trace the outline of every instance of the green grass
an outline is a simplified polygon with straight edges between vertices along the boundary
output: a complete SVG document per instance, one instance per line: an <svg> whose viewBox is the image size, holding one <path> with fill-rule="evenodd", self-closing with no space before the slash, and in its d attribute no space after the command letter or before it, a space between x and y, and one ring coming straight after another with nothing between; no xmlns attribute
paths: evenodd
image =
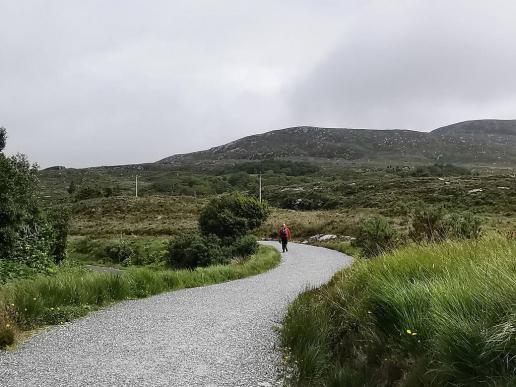
<svg viewBox="0 0 516 387"><path fill-rule="evenodd" d="M192 270L169 270L154 268L129 268L120 275L90 272L75 268L63 270L52 276L43 276L33 279L19 280L0 287L0 332L14 331L25 331L46 325L57 324L82 316L93 310L117 301L145 297L167 291L213 284L242 278L264 272L276 266L280 261L280 255L275 248L261 246L257 254L246 260L233 262L227 265L218 265Z"/></svg>
<svg viewBox="0 0 516 387"><path fill-rule="evenodd" d="M127 235L131 234L145 236L168 235L187 230L195 230L197 226L197 218L202 208L206 204L206 200L183 196L149 196L140 198L130 197L120 197L100 198L84 200L73 204L73 212L70 231L71 235L116 236L123 234Z"/></svg>
<svg viewBox="0 0 516 387"><path fill-rule="evenodd" d="M509 230L516 225L516 181L513 170L483 170L478 173L454 176L411 176L403 167L401 172L394 166L349 165L338 167L334 165L320 168L316 173L297 174L280 169L273 171L265 170L263 174L263 196L272 206L284 208L271 216L271 221L259 230L266 236L284 221L296 228L295 235L301 237L310 236L316 233L335 233L352 236L358 220L373 213L395 218L401 222L416 202L446 206L456 212L468 210L484 218L489 218L488 226L497 230ZM109 167L77 170L73 169L41 171L42 197L47 205L70 203L72 210L71 234L101 236L127 234L157 236L175 234L180 231L196 229L199 212L209 199L217 194L237 190L257 196L258 182L256 174L248 174L237 166L224 168L191 170L186 167L180 169L164 165L147 165L139 172L141 197L134 199L134 167ZM94 187L101 191L107 188L120 187L115 192L116 197L101 197L77 201L65 191L72 180L80 187ZM291 209L318 211L301 212ZM483 191L470 192L479 189Z"/></svg>
<svg viewBox="0 0 516 387"><path fill-rule="evenodd" d="M290 306L281 334L288 360L294 371L292 384L306 386L367 386L388 385L411 386L435 386L452 385L463 386L486 385L506 386L516 384L516 241L494 236L489 236L478 241L448 242L436 245L423 245L409 246L373 260L357 260L351 267L337 274L328 285L304 293Z"/></svg>
<svg viewBox="0 0 516 387"><path fill-rule="evenodd" d="M351 256L355 258L362 256L362 252L360 248L352 245L352 243L348 241L332 240L327 241L318 242L314 245L318 246L338 251L344 254Z"/></svg>
<svg viewBox="0 0 516 387"><path fill-rule="evenodd" d="M84 263L101 264L109 264L107 265L119 264L108 253L108 248L124 242L134 251L135 256L134 261L140 265L157 263L163 260L170 237L166 236L156 236L152 237L148 236L124 235L115 236L94 236L90 235L80 236L74 235L68 238L67 255L70 259L79 261Z"/></svg>

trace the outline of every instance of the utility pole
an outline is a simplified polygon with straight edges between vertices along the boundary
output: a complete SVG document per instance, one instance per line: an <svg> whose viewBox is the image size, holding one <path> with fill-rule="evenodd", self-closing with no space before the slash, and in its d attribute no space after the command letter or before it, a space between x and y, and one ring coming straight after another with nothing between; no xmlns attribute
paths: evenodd
<svg viewBox="0 0 516 387"><path fill-rule="evenodd" d="M137 199L138 195L138 175L136 175L135 178L135 196Z"/></svg>
<svg viewBox="0 0 516 387"><path fill-rule="evenodd" d="M262 175L260 170L259 179L259 201L261 204L262 200Z"/></svg>

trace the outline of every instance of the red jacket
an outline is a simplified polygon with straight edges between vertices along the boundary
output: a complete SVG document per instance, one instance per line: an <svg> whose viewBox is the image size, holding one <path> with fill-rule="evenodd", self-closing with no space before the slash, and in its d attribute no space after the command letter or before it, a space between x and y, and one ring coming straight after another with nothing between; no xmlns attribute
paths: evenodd
<svg viewBox="0 0 516 387"><path fill-rule="evenodd" d="M291 238L291 230L287 227L285 227L287 239L290 240ZM281 230L283 228L280 228L279 233L279 238L282 239Z"/></svg>

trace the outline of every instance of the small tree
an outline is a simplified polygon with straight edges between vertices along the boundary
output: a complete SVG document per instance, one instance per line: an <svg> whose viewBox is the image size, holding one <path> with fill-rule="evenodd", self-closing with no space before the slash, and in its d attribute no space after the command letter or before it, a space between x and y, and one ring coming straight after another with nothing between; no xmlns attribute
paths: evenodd
<svg viewBox="0 0 516 387"><path fill-rule="evenodd" d="M238 193L232 193L214 199L205 207L200 216L199 221L199 228L204 235L215 235L222 239L226 239L233 240L246 234L260 226L267 218L270 212L268 205L260 202L255 198Z"/></svg>
<svg viewBox="0 0 516 387"><path fill-rule="evenodd" d="M7 258L12 255L15 244L18 236L24 228L34 223L38 213L38 206L37 193L38 185L37 170L36 166L32 166L23 155L7 157L0 152L0 258Z"/></svg>
<svg viewBox="0 0 516 387"><path fill-rule="evenodd" d="M65 211L57 211L53 214L47 214L41 209L38 199L39 182L37 175L37 165L31 165L24 155L9 157L0 152L0 259L8 259L22 262L32 267L42 269L62 260L65 254L69 214ZM6 132L5 128L0 128L0 149L5 148Z"/></svg>

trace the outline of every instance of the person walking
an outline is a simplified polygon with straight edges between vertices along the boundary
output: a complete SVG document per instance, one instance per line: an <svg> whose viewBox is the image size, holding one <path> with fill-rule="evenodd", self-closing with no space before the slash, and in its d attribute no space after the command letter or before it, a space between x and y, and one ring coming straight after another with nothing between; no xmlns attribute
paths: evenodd
<svg viewBox="0 0 516 387"><path fill-rule="evenodd" d="M280 229L279 232L279 241L282 245L282 251L283 253L287 251L288 251L288 242L291 238L291 232L289 228L288 228L286 224L283 224Z"/></svg>

